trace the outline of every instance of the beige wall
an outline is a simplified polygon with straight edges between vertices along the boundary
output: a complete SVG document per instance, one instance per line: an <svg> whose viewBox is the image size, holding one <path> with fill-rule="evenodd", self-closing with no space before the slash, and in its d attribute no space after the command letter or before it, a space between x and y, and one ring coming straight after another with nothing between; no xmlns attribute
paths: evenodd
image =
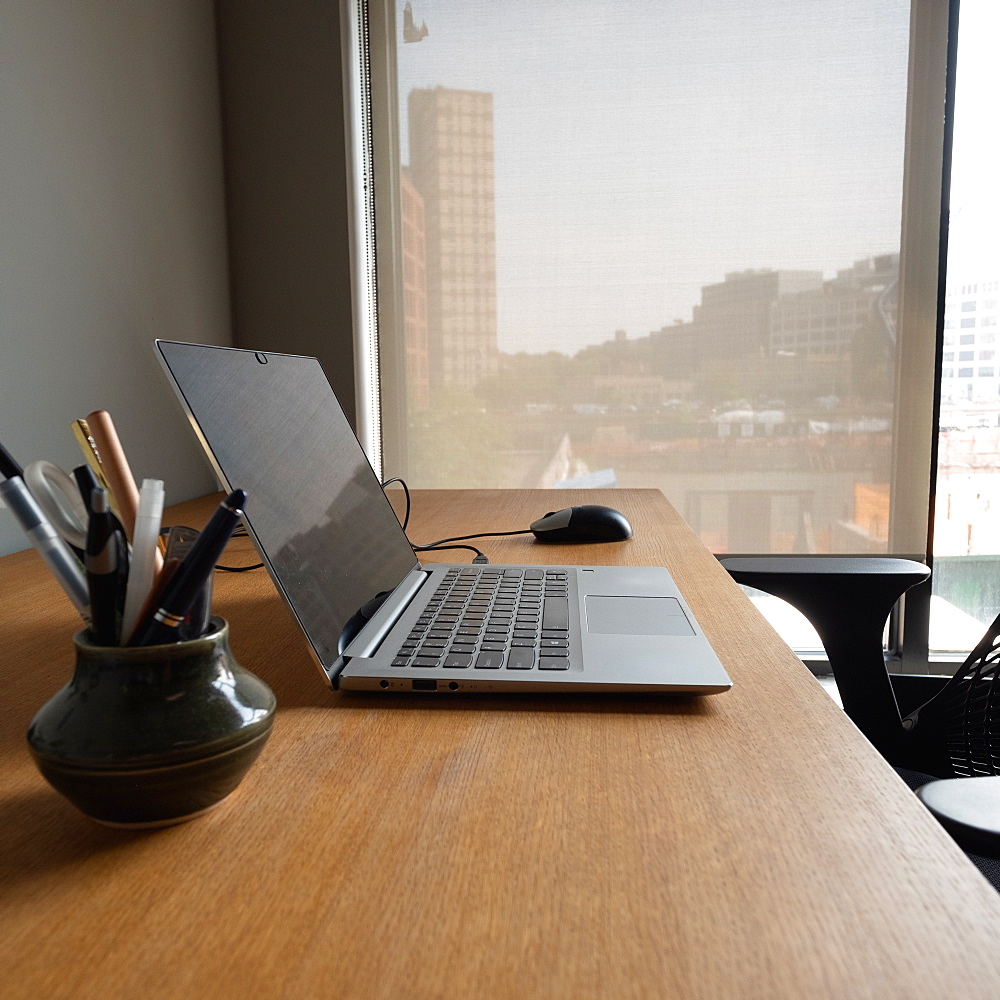
<svg viewBox="0 0 1000 1000"><path fill-rule="evenodd" d="M318 356L351 422L355 417L347 185L339 7L335 0L218 0L219 61L223 103L234 342L238 347Z"/></svg>
<svg viewBox="0 0 1000 1000"><path fill-rule="evenodd" d="M159 337L319 356L351 420L355 419L347 183L338 4L301 0L173 0L168 3L90 0L63 3L5 0L0 13L0 439L22 464L45 457L68 470L82 461L68 423L98 407L111 411L138 478L163 478L170 503L211 490L217 485L155 361L150 342ZM0 555L26 546L10 515L0 509Z"/></svg>
<svg viewBox="0 0 1000 1000"><path fill-rule="evenodd" d="M220 118L213 7L210 0L172 0L166 3L102 0L51 3L34 0L5 0L0 9L0 438L22 464L43 457L69 469L83 460L69 430L70 421L102 406L113 414L137 477L164 478L170 503L214 488L214 481L154 359L151 342L156 337L228 344L230 333ZM23 548L26 542L8 513L0 510L0 553Z"/></svg>

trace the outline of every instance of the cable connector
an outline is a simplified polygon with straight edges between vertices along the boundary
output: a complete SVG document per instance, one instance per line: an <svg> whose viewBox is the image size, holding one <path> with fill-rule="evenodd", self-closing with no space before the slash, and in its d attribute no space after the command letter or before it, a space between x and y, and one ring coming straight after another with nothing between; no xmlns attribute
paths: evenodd
<svg viewBox="0 0 1000 1000"><path fill-rule="evenodd" d="M476 564L485 565L489 564L489 559L484 553L480 553L474 557L471 564Z"/></svg>

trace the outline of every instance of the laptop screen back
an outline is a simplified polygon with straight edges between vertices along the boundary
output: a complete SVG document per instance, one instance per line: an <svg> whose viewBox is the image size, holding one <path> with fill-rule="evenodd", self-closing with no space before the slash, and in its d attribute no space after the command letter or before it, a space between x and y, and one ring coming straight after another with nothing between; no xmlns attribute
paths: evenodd
<svg viewBox="0 0 1000 1000"><path fill-rule="evenodd" d="M229 488L247 490L246 520L275 578L324 666L332 665L345 644L345 630L364 606L390 591L418 564L395 515L317 359L160 341L156 345L207 451Z"/></svg>

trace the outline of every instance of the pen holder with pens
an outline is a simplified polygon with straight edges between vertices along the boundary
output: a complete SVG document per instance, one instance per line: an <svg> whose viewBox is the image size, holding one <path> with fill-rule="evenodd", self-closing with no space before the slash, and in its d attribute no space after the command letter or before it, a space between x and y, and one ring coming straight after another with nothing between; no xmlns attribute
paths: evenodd
<svg viewBox="0 0 1000 1000"><path fill-rule="evenodd" d="M49 783L88 816L107 825L137 828L163 826L191 819L218 805L235 789L258 756L271 732L276 701L269 687L235 661L229 647L227 622L214 616L209 632L198 638L161 645L130 647L93 645L86 630L75 635L76 665L72 680L38 711L28 731L28 743L38 768Z"/></svg>

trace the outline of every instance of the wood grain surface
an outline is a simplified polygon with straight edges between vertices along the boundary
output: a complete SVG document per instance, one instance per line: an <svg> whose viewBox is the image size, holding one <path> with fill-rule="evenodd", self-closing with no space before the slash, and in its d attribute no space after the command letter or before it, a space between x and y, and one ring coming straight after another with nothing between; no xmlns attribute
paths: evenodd
<svg viewBox="0 0 1000 1000"><path fill-rule="evenodd" d="M417 491L410 533L413 540L520 527L546 511L574 502L607 502L625 512L636 530L633 541L600 546L542 547L523 537L481 542L493 561L652 564L669 568L735 683L732 692L714 697L359 695L326 690L297 628L264 572L216 576L215 610L229 620L236 657L274 688L280 709L271 742L238 791L219 809L187 824L138 834L107 829L86 820L43 782L28 756L24 735L33 713L70 677L75 614L32 550L0 559L3 697L0 706L0 992L3 998L706 998L995 998L1000 996L1000 899L784 645L657 491ZM215 502L210 498L171 509L172 522L201 526ZM248 541L234 540L227 561L257 561Z"/></svg>

